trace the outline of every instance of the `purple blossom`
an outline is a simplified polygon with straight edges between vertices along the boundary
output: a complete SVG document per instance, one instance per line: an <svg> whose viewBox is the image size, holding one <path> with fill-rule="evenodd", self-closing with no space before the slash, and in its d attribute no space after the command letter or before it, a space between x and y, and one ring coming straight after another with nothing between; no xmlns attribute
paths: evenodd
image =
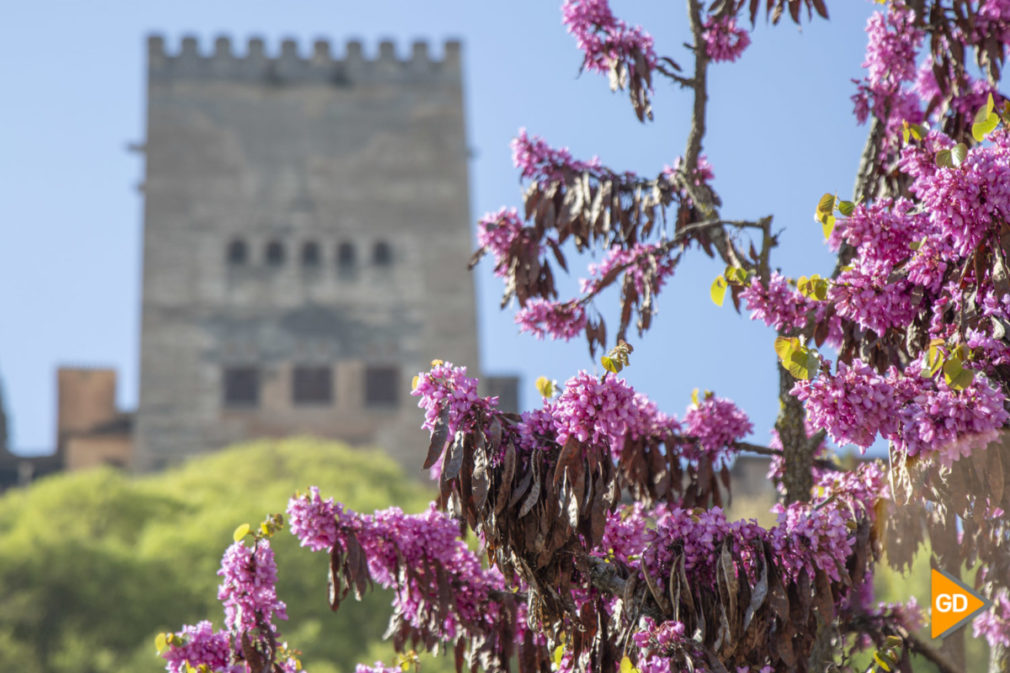
<svg viewBox="0 0 1010 673"><path fill-rule="evenodd" d="M322 499L316 486L309 488L308 495L290 499L287 510L290 530L300 541L301 545L315 551L331 549L337 540L337 522L343 507L334 503L333 498Z"/></svg>
<svg viewBox="0 0 1010 673"><path fill-rule="evenodd" d="M974 637L984 636L992 647L1000 646L1004 648L1010 647L1010 596L1004 589L993 598L991 607L973 621L973 633Z"/></svg>
<svg viewBox="0 0 1010 673"><path fill-rule="evenodd" d="M708 56L711 60L716 62L735 61L743 52L750 43L748 31L737 27L735 16L729 16L720 18L708 17L704 23L703 37L706 44L705 49Z"/></svg>
<svg viewBox="0 0 1010 673"><path fill-rule="evenodd" d="M659 414L658 410L644 397L638 395L624 380L609 371L601 380L583 371L566 382L564 391L551 407L556 441L563 446L570 436L583 443L597 444L608 448L614 457L619 457L624 447L625 439L643 437L659 431L667 431L675 426L676 420Z"/></svg>
<svg viewBox="0 0 1010 673"><path fill-rule="evenodd" d="M521 128L518 135L511 143L514 165L520 169L522 178L536 181L542 184L557 181L563 181L567 175L588 172L598 177L610 175L609 171L603 170L599 159L595 157L587 162L574 159L567 148L554 149L538 136L528 136L525 128Z"/></svg>
<svg viewBox="0 0 1010 673"><path fill-rule="evenodd" d="M706 396L699 404L690 406L685 414L684 421L686 433L696 439L701 450L711 455L716 461L723 459L731 453L730 449L734 442L742 439L753 431L753 426L748 417L730 400L713 396Z"/></svg>
<svg viewBox="0 0 1010 673"><path fill-rule="evenodd" d="M245 632L264 627L275 631L274 618L287 619L285 604L276 597L276 564L273 551L268 540L258 540L252 549L239 541L234 543L226 550L218 575L223 577L217 593L225 608L225 625L232 631Z"/></svg>
<svg viewBox="0 0 1010 673"><path fill-rule="evenodd" d="M355 673L403 673L401 667L387 666L380 661L376 661L373 665L358 664L355 669Z"/></svg>
<svg viewBox="0 0 1010 673"><path fill-rule="evenodd" d="M187 625L174 635L174 640L183 644L173 644L161 655L166 661L166 670L170 673L184 673L187 669L187 665L195 669L203 665L212 671L220 672L233 670L230 666L232 650L229 634L222 632L215 632L210 622L205 620L193 626Z"/></svg>
<svg viewBox="0 0 1010 673"><path fill-rule="evenodd" d="M555 339L563 339L567 341L581 334L585 327L587 318L585 310L582 304L574 300L562 303L539 298L532 298L521 308L516 312L514 320L519 326L521 332L529 333L539 339L547 335Z"/></svg>
<svg viewBox="0 0 1010 673"><path fill-rule="evenodd" d="M562 6L562 22L576 39L579 49L584 52L583 69L605 73L609 72L615 63L624 63L634 72L639 66L638 56L641 56L647 71L655 67L657 59L653 46L653 39L640 27L630 27L623 21L614 16L606 0L565 0ZM644 78L649 72L641 72Z"/></svg>
<svg viewBox="0 0 1010 673"><path fill-rule="evenodd" d="M469 418L475 405L488 410L497 405L498 397L483 398L477 394L478 379L466 376L467 368L454 366L451 362L434 363L430 372L422 372L418 374L417 384L410 395L419 397L418 406L425 410L425 420L421 427L433 432L442 407L447 404L449 409L448 424L450 435Z"/></svg>
<svg viewBox="0 0 1010 673"><path fill-rule="evenodd" d="M523 226L515 208L502 208L496 212L487 214L478 221L477 241L480 247L492 253L495 259L494 274L505 279L509 274L512 258L523 252L532 253L539 257L543 251L536 239L532 228Z"/></svg>
<svg viewBox="0 0 1010 673"><path fill-rule="evenodd" d="M802 329L806 326L808 313L815 308L815 302L802 294L791 286L786 278L777 272L772 272L766 287L758 277L753 278L749 286L745 287L741 294L746 306L751 312L751 319L761 321L780 332L788 332Z"/></svg>
<svg viewBox="0 0 1010 673"><path fill-rule="evenodd" d="M580 288L582 293L597 293L604 287L604 280L609 274L621 272L630 277L636 291L640 294L644 293L647 283L651 292L655 294L661 290L666 280L674 273L676 261L661 243L647 244L638 243L629 248L624 248L618 245L611 247L604 259L598 264L589 264L588 269L591 279L580 279Z"/></svg>

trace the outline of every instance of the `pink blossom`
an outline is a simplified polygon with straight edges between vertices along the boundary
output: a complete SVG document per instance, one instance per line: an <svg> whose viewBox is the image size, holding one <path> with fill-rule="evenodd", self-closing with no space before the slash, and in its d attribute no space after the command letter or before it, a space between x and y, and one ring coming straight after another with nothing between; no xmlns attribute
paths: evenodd
<svg viewBox="0 0 1010 673"><path fill-rule="evenodd" d="M187 666L197 669L201 666L205 666L212 671L230 671L232 649L229 634L221 632L215 632L210 622L205 620L198 623L194 626L184 626L181 631L174 634L173 643L161 656L166 660L166 668L169 673L184 673L188 670Z"/></svg>
<svg viewBox="0 0 1010 673"><path fill-rule="evenodd" d="M653 39L639 27L631 27L614 16L606 0L565 0L562 6L562 22L576 39L578 47L585 53L583 68L604 73L609 72L614 63L626 63L631 70L637 69L637 55L641 55L648 70L655 67L657 58L653 48ZM644 77L648 73L639 73Z"/></svg>
<svg viewBox="0 0 1010 673"><path fill-rule="evenodd" d="M218 575L223 577L217 593L225 608L225 625L235 632L248 632L263 626L275 631L274 618L287 619L285 604L276 597L276 564L273 551L268 540L258 540L252 549L241 541L235 542L226 550Z"/></svg>
<svg viewBox="0 0 1010 673"><path fill-rule="evenodd" d="M747 31L736 26L736 17L730 16L720 18L710 17L705 20L703 35L706 45L706 53L710 59L716 62L735 61L751 42Z"/></svg>
<svg viewBox="0 0 1010 673"><path fill-rule="evenodd" d="M563 339L567 341L581 334L585 327L587 318L585 310L581 303L575 301L561 302L554 302L539 298L532 298L521 308L516 312L514 320L519 326L521 332L530 333L540 340L547 334L555 339Z"/></svg>

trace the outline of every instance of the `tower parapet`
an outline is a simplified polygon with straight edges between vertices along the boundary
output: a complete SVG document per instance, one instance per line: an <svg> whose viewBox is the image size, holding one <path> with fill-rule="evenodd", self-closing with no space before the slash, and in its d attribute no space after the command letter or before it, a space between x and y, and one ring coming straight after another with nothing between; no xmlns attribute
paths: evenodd
<svg viewBox="0 0 1010 673"><path fill-rule="evenodd" d="M427 41L412 42L409 58L400 58L395 42L382 40L374 57L367 57L360 42L352 40L345 43L342 58L334 56L330 43L322 39L312 44L311 53L305 54L296 40L286 39L281 42L279 53L269 55L263 39L254 37L247 41L244 55L237 53L230 38L223 36L216 37L210 49L202 49L196 37L189 35L182 37L176 50L169 49L163 36L154 34L148 38L149 74L152 80L183 77L187 78L250 81L270 81L278 84L325 81L350 84L375 80L385 82L421 82L460 78L460 41L450 40L444 42L442 59L432 57Z"/></svg>

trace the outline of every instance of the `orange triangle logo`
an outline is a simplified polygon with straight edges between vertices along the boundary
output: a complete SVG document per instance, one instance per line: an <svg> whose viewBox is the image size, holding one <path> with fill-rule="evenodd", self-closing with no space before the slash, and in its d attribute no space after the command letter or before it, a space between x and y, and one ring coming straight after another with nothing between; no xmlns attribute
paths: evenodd
<svg viewBox="0 0 1010 673"><path fill-rule="evenodd" d="M931 638L943 637L964 625L979 612L989 606L990 602L979 597L957 579L937 569L931 569Z"/></svg>

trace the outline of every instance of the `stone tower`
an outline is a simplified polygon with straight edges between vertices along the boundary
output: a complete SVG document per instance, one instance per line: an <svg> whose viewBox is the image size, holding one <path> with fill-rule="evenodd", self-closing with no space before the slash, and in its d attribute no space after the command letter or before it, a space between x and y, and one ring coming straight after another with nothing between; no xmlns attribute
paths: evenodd
<svg viewBox="0 0 1010 673"><path fill-rule="evenodd" d="M432 59L425 44L416 43L408 60L398 58L393 43L381 42L376 58L365 58L360 43L349 42L341 59L334 58L327 43L318 42L307 57L292 40L283 42L279 56L266 55L262 40L250 40L246 54L237 56L227 38L218 38L211 54L202 54L195 38L184 38L177 53L169 54L160 36L149 41L140 396L135 425L134 468L154 470L190 455L253 437L312 434L383 447L417 473L428 441L419 427L422 415L409 393L412 376L438 357L478 370L474 286L465 264L472 250L459 43L447 42L441 60Z"/></svg>

